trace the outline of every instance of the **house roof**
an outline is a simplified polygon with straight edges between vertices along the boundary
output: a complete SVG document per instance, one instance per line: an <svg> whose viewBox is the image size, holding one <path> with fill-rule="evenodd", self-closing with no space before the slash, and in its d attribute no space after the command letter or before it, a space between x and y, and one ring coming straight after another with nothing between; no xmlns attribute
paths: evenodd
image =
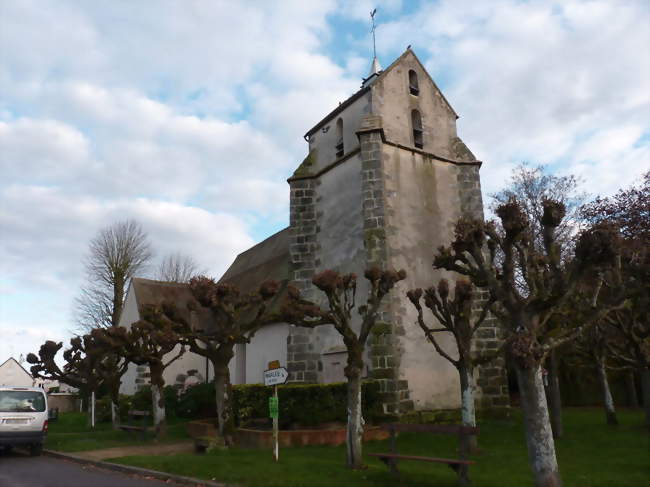
<svg viewBox="0 0 650 487"><path fill-rule="evenodd" d="M188 304L194 300L187 283L182 283L159 281L141 278L133 278L130 285L132 290L135 294L138 311L144 306L159 306L166 302L174 304L183 319L195 326L199 326L204 320L200 317L192 316Z"/></svg>
<svg viewBox="0 0 650 487"><path fill-rule="evenodd" d="M239 254L235 260L218 282L233 284L243 292L255 292L261 283L267 280L286 281L290 280L289 271L289 264L290 260L289 247L290 228L287 227L247 250Z"/></svg>
<svg viewBox="0 0 650 487"><path fill-rule="evenodd" d="M0 369L10 362L13 362L25 372L25 374L31 378L33 378L31 374L17 361L12 357L11 357L1 364L0 365Z"/></svg>
<svg viewBox="0 0 650 487"><path fill-rule="evenodd" d="M233 263L218 282L235 285L240 291L245 293L257 291L259 287L264 281L273 280L280 282L280 289L268 304L268 311L272 313L279 312L286 297L290 278L290 255L289 251L290 239L290 228L287 227L247 250L238 255Z"/></svg>
<svg viewBox="0 0 650 487"><path fill-rule="evenodd" d="M234 262L218 282L235 285L243 294L256 291L261 283L271 279L280 281L281 288L269 305L270 310L278 310L285 296L289 278L289 228L286 228L238 255ZM174 304L183 318L194 327L209 330L212 322L208 312L204 314L199 310L199 315L191 313L188 304L194 300L187 283L180 283L160 281L141 278L132 278L130 287L135 296L138 309L147 305L158 306L166 302Z"/></svg>
<svg viewBox="0 0 650 487"><path fill-rule="evenodd" d="M370 90L372 85L374 85L396 66L408 55L411 54L420 66L435 88L440 94L445 103L456 118L460 118L442 92L431 77L422 63L412 50L409 47L405 52L400 55L393 63L384 70L377 73L371 73L375 69L374 60L370 76L364 82L363 87L352 95L322 119L307 132L304 137L307 138L319 129L323 125L332 119L364 94ZM365 84L366 81L374 77L373 83Z"/></svg>

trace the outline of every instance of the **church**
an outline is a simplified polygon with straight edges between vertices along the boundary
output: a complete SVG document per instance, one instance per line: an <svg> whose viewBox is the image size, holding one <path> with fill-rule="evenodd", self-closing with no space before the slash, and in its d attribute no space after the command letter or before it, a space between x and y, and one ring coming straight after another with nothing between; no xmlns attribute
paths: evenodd
<svg viewBox="0 0 650 487"><path fill-rule="evenodd" d="M307 155L288 180L290 199L290 226L240 254L219 281L235 284L244 292L255 290L267 278L295 284L311 300L323 299L310 282L313 275L327 268L358 275L357 305L365 303L367 288L363 273L369 267L404 269L408 275L385 300L379 327L369 340L366 359L366 376L380 381L385 411L398 413L411 410L459 408L460 398L457 370L435 351L416 323L416 311L406 297L407 289L432 286L442 277L454 279L450 272L432 269L435 249L452 241L455 222L462 216L484 218L479 174L481 165L456 132L457 114L410 48L383 71L375 57L369 74L358 91L336 107L305 133ZM342 381L346 355L340 336L331 325L308 329L277 323L259 331L249 344L239 346L230 367L233 384L262 382L262 373L270 360L279 360L290 372L290 382L319 383ZM477 396L484 408L508 405L508 393L503 361L477 371ZM139 306L156 303L157 288L166 284L139 279L130 286L121 323L125 327L137 320ZM189 370L202 372L207 380L211 378L205 359L187 354L164 376L168 385L179 381ZM486 323L474 345L480 349L498 347L499 331L495 322ZM131 393L136 380L145 384L144 372L133 370L124 378L123 392ZM454 354L454 342L450 335L442 345ZM144 286L150 290L139 297L136 288Z"/></svg>

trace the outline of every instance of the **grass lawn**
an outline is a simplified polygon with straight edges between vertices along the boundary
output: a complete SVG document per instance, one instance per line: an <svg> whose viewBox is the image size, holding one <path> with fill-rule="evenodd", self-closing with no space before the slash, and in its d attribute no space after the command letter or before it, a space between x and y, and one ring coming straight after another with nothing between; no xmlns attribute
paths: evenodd
<svg viewBox="0 0 650 487"><path fill-rule="evenodd" d="M277 464L271 461L271 451L259 450L231 449L227 451L216 451L206 455L133 456L110 460L115 462L249 487L266 487L397 486L421 487L426 486L450 487L456 486L456 476L446 465L421 462L404 462L400 464L401 475L395 479L379 460L371 457L365 458L368 468L363 471L351 471L345 468L345 446L339 447L317 447L285 448L280 451L280 460ZM648 434L642 427L643 417L640 411L619 411L619 427L607 426L604 422L604 415L600 409L568 409L564 411L565 437L556 442L561 472L565 487L637 487L650 486L650 454ZM478 463L469 470L474 486L483 487L531 486L531 482L523 431L519 415L517 411L512 420L490 420L482 422L479 443L483 453L475 457ZM425 434L402 434L398 440L398 450L402 453L427 456L456 457L455 438ZM364 452L387 452L387 441L366 443Z"/></svg>
<svg viewBox="0 0 650 487"><path fill-rule="evenodd" d="M61 413L57 421L49 423L49 429L44 448L65 452L73 452L102 449L122 446L139 445L153 442L153 435L148 433L143 442L138 434L137 436L120 430L113 430L111 423L98 423L93 431L87 425L87 415L83 413ZM186 420L179 420L172 418L168 420L168 435L159 443L166 443L189 439L186 433Z"/></svg>

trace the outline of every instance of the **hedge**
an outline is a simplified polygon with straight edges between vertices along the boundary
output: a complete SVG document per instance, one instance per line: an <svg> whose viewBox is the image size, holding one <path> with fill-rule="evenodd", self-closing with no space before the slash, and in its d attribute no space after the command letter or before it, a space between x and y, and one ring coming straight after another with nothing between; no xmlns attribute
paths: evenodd
<svg viewBox="0 0 650 487"><path fill-rule="evenodd" d="M278 387L280 428L310 427L329 422L345 422L347 418L347 383L334 383L332 384L289 384ZM241 426L255 418L268 418L268 401L273 389L259 384L233 385L233 410L236 424ZM199 384L188 389L179 399L177 411L179 416L192 418L215 417L216 405L214 384ZM362 386L363 415L367 422L376 423L384 418L379 393L379 383L375 381L365 381Z"/></svg>
<svg viewBox="0 0 650 487"><path fill-rule="evenodd" d="M126 395L120 394L118 405L120 420L124 422L128 420L128 411L133 410L140 410L149 411L153 416L152 405L152 398L150 386L146 385L132 395ZM165 400L166 416L171 417L175 416L178 408L178 401L177 390L171 386L167 386L162 390ZM98 422L111 422L110 397L106 395L96 401L96 417Z"/></svg>

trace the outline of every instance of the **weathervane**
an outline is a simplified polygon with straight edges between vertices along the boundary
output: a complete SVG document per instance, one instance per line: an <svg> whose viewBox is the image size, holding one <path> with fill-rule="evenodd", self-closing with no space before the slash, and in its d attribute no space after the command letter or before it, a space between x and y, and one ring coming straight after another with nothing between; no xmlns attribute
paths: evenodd
<svg viewBox="0 0 650 487"><path fill-rule="evenodd" d="M375 20L375 15L377 11L376 7L370 14L371 18L372 26L371 30L373 37L373 55L376 59L376 48L375 33L376 29Z"/></svg>

